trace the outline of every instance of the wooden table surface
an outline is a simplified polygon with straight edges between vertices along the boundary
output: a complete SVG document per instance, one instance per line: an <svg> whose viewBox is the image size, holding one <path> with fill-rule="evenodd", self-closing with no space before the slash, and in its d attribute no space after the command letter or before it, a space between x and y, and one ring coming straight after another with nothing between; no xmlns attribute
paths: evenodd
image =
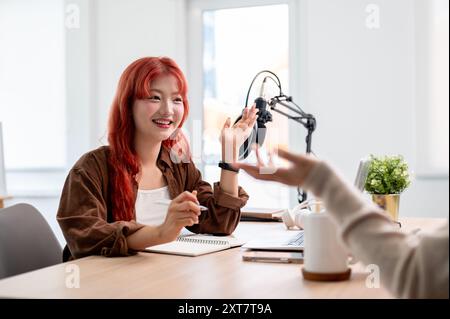
<svg viewBox="0 0 450 319"><path fill-rule="evenodd" d="M366 279L369 273L362 264L352 265L352 275L350 280L342 282L313 282L304 280L301 273L302 265L254 262L242 262L242 248L235 248L197 257L188 257L150 253L142 253L129 257L109 258L93 256L0 280L0 297L39 298L218 298L371 298L391 298L391 294L383 288L366 288ZM283 223L241 222L234 234L245 240L257 237L274 236L287 232ZM431 229L445 222L445 219L420 219L406 218L402 220L402 231L408 232L418 228L422 230ZM79 270L79 288L73 286L77 270Z"/></svg>

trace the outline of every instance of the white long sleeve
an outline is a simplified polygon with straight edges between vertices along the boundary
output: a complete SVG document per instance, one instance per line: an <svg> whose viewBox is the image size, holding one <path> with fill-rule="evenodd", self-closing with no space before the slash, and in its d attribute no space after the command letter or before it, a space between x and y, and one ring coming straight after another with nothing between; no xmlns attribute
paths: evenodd
<svg viewBox="0 0 450 319"><path fill-rule="evenodd" d="M328 211L338 223L343 240L356 258L366 264L374 264L379 266L382 284L395 295L402 298L449 298L449 226L448 221L439 228L431 232L424 232L419 235L401 233L378 207L363 198L360 192L350 185L325 162L321 162L313 168L302 187L313 192L316 196L322 199Z"/></svg>

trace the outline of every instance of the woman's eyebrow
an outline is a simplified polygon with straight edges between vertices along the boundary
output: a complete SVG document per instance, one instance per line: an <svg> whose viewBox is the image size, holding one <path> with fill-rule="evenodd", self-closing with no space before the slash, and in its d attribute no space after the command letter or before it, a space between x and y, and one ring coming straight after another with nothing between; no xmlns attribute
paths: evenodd
<svg viewBox="0 0 450 319"><path fill-rule="evenodd" d="M164 94L164 91L157 89L152 89L151 87L150 91L152 91L162 94ZM171 95L178 95L181 93L178 91L174 91L176 92L172 92Z"/></svg>

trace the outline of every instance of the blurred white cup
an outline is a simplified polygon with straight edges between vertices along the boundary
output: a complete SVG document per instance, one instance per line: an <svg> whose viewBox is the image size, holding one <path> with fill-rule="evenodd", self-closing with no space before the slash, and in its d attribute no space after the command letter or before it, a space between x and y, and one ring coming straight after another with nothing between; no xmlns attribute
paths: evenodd
<svg viewBox="0 0 450 319"><path fill-rule="evenodd" d="M302 221L304 228L304 270L310 273L327 274L335 274L344 273L348 271L349 254L341 240L338 236L336 225L327 212L323 213L316 213L304 214Z"/></svg>

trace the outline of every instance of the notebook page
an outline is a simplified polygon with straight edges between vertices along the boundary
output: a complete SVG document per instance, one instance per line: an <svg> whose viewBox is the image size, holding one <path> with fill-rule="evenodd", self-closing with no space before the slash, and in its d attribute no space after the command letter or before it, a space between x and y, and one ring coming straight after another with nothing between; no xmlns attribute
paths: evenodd
<svg viewBox="0 0 450 319"><path fill-rule="evenodd" d="M148 247L145 251L189 256L197 256L230 248L239 246L244 243L232 236L224 236L224 237L204 235L189 235L187 236L181 236L176 240L169 243Z"/></svg>

